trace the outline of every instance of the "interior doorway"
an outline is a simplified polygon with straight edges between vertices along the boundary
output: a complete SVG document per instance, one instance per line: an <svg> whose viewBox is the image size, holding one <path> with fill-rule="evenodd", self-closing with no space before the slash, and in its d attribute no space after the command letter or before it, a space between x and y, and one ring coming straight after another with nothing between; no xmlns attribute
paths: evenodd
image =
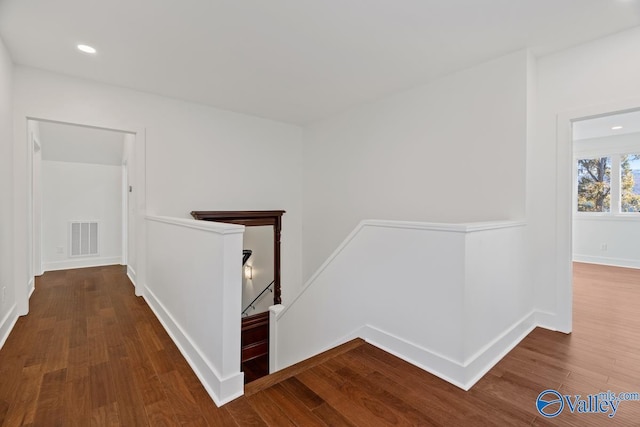
<svg viewBox="0 0 640 427"><path fill-rule="evenodd" d="M573 160L572 225L572 261L621 267L640 268L640 248L634 243L640 240L640 109L631 111L619 112L574 121L572 134Z"/></svg>
<svg viewBox="0 0 640 427"><path fill-rule="evenodd" d="M30 277L38 276L47 271L117 264L127 265L127 273L135 271L135 230L137 202L133 191L136 173L136 133L132 132L38 119L27 119L29 143L31 150L31 194L29 198L31 218L31 248ZM30 294L35 288L35 280L32 279Z"/></svg>
<svg viewBox="0 0 640 427"><path fill-rule="evenodd" d="M575 110L558 114L556 122L556 187L555 242L556 267L555 276L555 291L556 311L550 319L550 324L554 330L566 333L571 333L573 325L573 219L577 204L574 197L577 186L577 175L573 172L577 165L574 161L573 142L574 124L584 121L612 115L631 112L639 110L640 100L634 99L607 104L580 108Z"/></svg>

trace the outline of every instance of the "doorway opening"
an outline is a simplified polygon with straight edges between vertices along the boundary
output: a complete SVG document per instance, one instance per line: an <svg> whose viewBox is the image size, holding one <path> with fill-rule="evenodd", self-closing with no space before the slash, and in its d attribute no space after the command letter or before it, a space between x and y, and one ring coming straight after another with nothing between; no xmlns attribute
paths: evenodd
<svg viewBox="0 0 640 427"><path fill-rule="evenodd" d="M138 195L134 190L140 162L135 157L144 157L143 138L137 138L140 132L135 132L33 118L28 118L27 122L30 162L29 229L30 248L28 264L30 281L28 297L35 289L35 277L49 271L117 264L126 265L128 274L135 286L136 252L136 225L139 207L144 199L144 194Z"/></svg>
<svg viewBox="0 0 640 427"><path fill-rule="evenodd" d="M574 153L574 132L578 132L577 139L580 140L580 122L586 123L590 120L639 111L640 100L630 100L611 104L582 108L574 111L558 114L556 130L556 211L555 234L556 271L555 290L556 311L553 322L553 329L569 334L572 330L573 316L573 261L574 257L573 242L574 235L573 220L578 207L578 166L577 159ZM599 251L603 248L602 241L599 245ZM610 250L608 244L605 249Z"/></svg>
<svg viewBox="0 0 640 427"><path fill-rule="evenodd" d="M572 253L573 261L630 268L640 268L640 248L634 243L640 240L640 111L619 112L573 122L573 214Z"/></svg>

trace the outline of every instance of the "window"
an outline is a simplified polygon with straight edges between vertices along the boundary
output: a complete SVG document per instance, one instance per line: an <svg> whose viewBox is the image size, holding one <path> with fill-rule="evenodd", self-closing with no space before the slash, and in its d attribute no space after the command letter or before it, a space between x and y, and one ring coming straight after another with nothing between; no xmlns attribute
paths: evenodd
<svg viewBox="0 0 640 427"><path fill-rule="evenodd" d="M621 193L621 212L640 212L640 154L626 154L621 156L620 171Z"/></svg>
<svg viewBox="0 0 640 427"><path fill-rule="evenodd" d="M611 157L599 157L601 158L579 159L577 163L578 169L578 212L610 212L611 208L611 188L610 184L611 178Z"/></svg>
<svg viewBox="0 0 640 427"><path fill-rule="evenodd" d="M640 154L636 153L629 154L614 154L607 156L599 156L577 159L577 211L587 213L640 213Z"/></svg>

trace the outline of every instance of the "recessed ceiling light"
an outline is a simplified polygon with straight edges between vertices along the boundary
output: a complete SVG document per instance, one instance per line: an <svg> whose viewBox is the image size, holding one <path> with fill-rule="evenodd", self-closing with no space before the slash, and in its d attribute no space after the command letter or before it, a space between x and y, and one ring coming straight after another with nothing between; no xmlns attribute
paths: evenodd
<svg viewBox="0 0 640 427"><path fill-rule="evenodd" d="M95 48L91 46L83 44L78 44L77 46L78 50L82 51L82 52L90 54L94 54L97 52Z"/></svg>
<svg viewBox="0 0 640 427"><path fill-rule="evenodd" d="M618 125L617 126L613 126L612 125L611 130L618 130L623 129L623 126Z"/></svg>

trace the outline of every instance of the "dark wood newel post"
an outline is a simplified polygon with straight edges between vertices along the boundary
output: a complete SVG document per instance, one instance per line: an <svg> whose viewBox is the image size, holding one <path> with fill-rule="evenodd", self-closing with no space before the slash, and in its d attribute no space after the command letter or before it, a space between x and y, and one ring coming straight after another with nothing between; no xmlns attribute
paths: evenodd
<svg viewBox="0 0 640 427"><path fill-rule="evenodd" d="M281 244L281 216L275 217L274 230L274 298L274 304L281 304L281 273L280 269L281 261L281 254L280 250Z"/></svg>
<svg viewBox="0 0 640 427"><path fill-rule="evenodd" d="M281 304L281 239L282 215L286 212L283 210L274 210L272 211L192 211L191 214L195 219L201 220L230 223L248 226L272 226L274 231L274 304Z"/></svg>

